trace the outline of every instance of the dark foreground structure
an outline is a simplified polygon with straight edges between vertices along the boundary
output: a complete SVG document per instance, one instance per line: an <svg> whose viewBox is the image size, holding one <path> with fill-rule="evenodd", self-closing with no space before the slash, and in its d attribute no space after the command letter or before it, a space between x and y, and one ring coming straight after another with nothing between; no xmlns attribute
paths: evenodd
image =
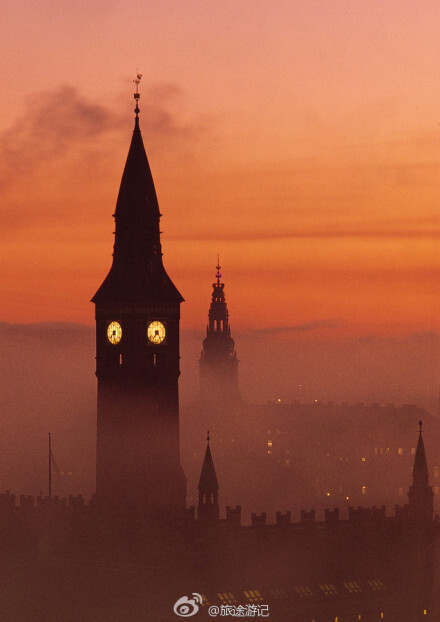
<svg viewBox="0 0 440 622"><path fill-rule="evenodd" d="M160 239L158 202L139 127L139 95L136 91L135 127L115 211L116 229L112 269L95 295L98 388L97 491L88 505L81 497L67 499L19 497L6 493L0 496L0 621L5 622L171 622L183 618L210 620L217 618L264 618L276 622L339 622L388 620L398 622L440 619L439 586L439 523L433 516L433 492L429 482L421 425L407 504L388 516L385 507L350 508L347 516L339 516L339 509L327 509L321 518L310 509L295 517L285 510L276 513L276 520L272 525L264 514L252 514L250 525L242 526L241 507L226 507L226 518L220 518L219 489L209 437L200 476L198 508L185 508L185 480L179 456L179 306L183 299L163 268ZM220 276L218 271L200 371L207 391L213 363L224 365L222 378L238 401L237 364Z"/></svg>
<svg viewBox="0 0 440 622"><path fill-rule="evenodd" d="M420 430L408 505L396 508L393 516L387 516L385 507L349 509L348 518L340 518L338 509L325 511L324 520L316 520L314 510L301 512L300 520L293 521L290 512L277 512L276 524L268 524L265 514L251 516L251 526L241 526L241 509L226 507L226 519L219 519L218 486L209 441L199 483L199 503L196 517L194 508L183 510L178 520L143 520L103 513L95 498L87 506L81 497L65 499L21 497L19 503L9 492L0 496L2 595L0 601L0 620L68 621L173 621L185 616L176 612L195 611L194 619L209 620L215 617L260 617L279 622L340 622L376 620L411 621L440 619L439 583L439 523L432 515L432 491L427 481L426 456Z"/></svg>

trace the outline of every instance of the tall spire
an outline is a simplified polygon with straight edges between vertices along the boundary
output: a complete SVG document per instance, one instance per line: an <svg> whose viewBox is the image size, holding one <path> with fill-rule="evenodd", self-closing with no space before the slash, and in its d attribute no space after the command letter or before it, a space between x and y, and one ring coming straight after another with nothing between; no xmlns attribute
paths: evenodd
<svg viewBox="0 0 440 622"><path fill-rule="evenodd" d="M218 493L219 487L210 448L210 435L208 429L207 436L207 445L198 487L199 492L198 515L199 520L204 523L215 524L219 518Z"/></svg>
<svg viewBox="0 0 440 622"><path fill-rule="evenodd" d="M429 487L429 479L426 455L422 433L422 421L419 421L419 436L414 461L412 473L413 482L409 489L408 495L410 516L417 521L428 521L433 519L433 500L434 494L430 485Z"/></svg>
<svg viewBox="0 0 440 622"><path fill-rule="evenodd" d="M225 298L224 287L224 283L221 282L221 267L219 261L219 255L218 255L215 275L216 281L212 286L213 286L212 298L209 313L209 317L208 334L210 331L223 332L230 334L229 321L229 315ZM232 349L233 347L233 340L232 342Z"/></svg>
<svg viewBox="0 0 440 622"><path fill-rule="evenodd" d="M422 421L419 421L419 436L415 455L412 473L413 481L413 485L418 487L423 486L428 486L429 482L428 470L425 449L422 434Z"/></svg>
<svg viewBox="0 0 440 622"><path fill-rule="evenodd" d="M210 446L210 435L208 429L207 436L207 446L204 460L199 481L198 489L206 492L213 493L217 491L219 487L211 453Z"/></svg>
<svg viewBox="0 0 440 622"><path fill-rule="evenodd" d="M113 264L109 273L92 301L118 300L122 302L152 302L154 296L154 302L172 303L184 300L169 278L162 263L162 256L159 221L161 216L154 184L139 125L139 85L142 75L138 72L135 80L136 90L134 97L136 104L135 111L135 126L119 190L115 212L115 236L113 258Z"/></svg>

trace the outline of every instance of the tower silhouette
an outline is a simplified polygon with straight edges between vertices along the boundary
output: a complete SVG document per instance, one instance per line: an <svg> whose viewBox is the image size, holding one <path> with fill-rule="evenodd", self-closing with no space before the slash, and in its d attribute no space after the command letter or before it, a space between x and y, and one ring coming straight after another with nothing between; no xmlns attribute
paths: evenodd
<svg viewBox="0 0 440 622"><path fill-rule="evenodd" d="M178 382L179 374L179 327L181 295L165 271L162 260L159 223L160 213L155 189L139 126L139 93L136 87L135 125L116 204L114 249L111 269L93 298L96 320L96 373L98 381L97 447L96 489L98 502L104 507L122 514L162 515L178 513L185 505L185 479L180 463Z"/></svg>
<svg viewBox="0 0 440 622"><path fill-rule="evenodd" d="M199 521L205 524L217 524L219 517L218 492L219 487L210 449L210 437L208 430L207 437L207 446L198 486L199 494L199 498L197 511Z"/></svg>
<svg viewBox="0 0 440 622"><path fill-rule="evenodd" d="M429 480L426 454L422 434L422 420L419 423L419 436L414 461L412 475L413 481L408 491L409 505L409 514L412 519L417 522L425 522L432 521L433 517L433 503L434 493L431 486L429 486Z"/></svg>
<svg viewBox="0 0 440 622"><path fill-rule="evenodd" d="M211 404L221 405L233 403L239 401L238 374L238 361L235 349L235 343L231 336L229 317L224 290L224 284L221 280L219 260L216 267L216 280L213 284L212 298L209 311L206 337L203 342L203 348L199 362L201 398Z"/></svg>

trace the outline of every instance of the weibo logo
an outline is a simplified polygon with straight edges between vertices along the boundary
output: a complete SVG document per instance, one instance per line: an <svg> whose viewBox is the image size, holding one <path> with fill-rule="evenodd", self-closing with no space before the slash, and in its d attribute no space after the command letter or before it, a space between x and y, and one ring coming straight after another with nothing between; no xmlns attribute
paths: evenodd
<svg viewBox="0 0 440 622"><path fill-rule="evenodd" d="M199 606L202 602L202 596L197 593L193 593L191 598L187 596L184 596L177 600L175 604L173 609L175 614L181 617L190 617L196 614L199 610Z"/></svg>

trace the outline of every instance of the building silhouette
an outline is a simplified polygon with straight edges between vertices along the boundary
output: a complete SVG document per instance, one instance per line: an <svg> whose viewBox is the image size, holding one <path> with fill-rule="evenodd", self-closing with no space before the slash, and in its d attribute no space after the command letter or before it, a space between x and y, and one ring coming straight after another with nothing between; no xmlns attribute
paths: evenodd
<svg viewBox="0 0 440 622"><path fill-rule="evenodd" d="M210 448L210 438L208 430L207 443L207 447L198 485L199 497L197 512L197 516L199 521L206 524L214 524L218 522L219 518L218 491L219 488Z"/></svg>
<svg viewBox="0 0 440 622"><path fill-rule="evenodd" d="M235 348L235 343L231 335L229 316L224 289L225 285L221 281L219 260L216 267L216 280L213 284L212 298L209 310L207 328L199 363L201 400L205 403L209 403L212 408L221 408L235 406L240 400L238 380L238 360Z"/></svg>
<svg viewBox="0 0 440 622"><path fill-rule="evenodd" d="M185 478L180 464L178 383L179 375L179 328L181 295L163 267L159 221L161 216L153 181L139 126L139 94L136 92L135 125L116 204L114 249L111 269L93 298L96 310L96 373L98 381L97 448L96 488L97 499L107 510L126 515L132 513L136 515L180 513L185 504Z"/></svg>
<svg viewBox="0 0 440 622"><path fill-rule="evenodd" d="M422 435L422 420L419 423L420 428L418 441L415 456L412 474L413 481L408 493L409 503L408 507L410 518L414 521L422 524L427 522L432 521L434 512L433 507L434 492L429 484L429 480L428 469L425 450Z"/></svg>

